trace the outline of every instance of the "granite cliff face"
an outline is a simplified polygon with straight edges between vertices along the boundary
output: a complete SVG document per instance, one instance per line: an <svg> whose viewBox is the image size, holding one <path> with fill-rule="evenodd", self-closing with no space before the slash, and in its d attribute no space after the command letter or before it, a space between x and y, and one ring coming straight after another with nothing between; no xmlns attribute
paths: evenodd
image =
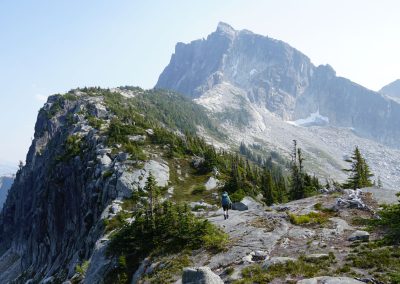
<svg viewBox="0 0 400 284"><path fill-rule="evenodd" d="M157 137L157 131L143 126L164 127L177 132L184 123L196 132L196 114L203 130L207 128L207 119L198 106L188 101L186 109L181 97L168 93L147 92L139 88L116 89L112 91L93 88L72 91L64 95L51 96L39 113L35 128L35 136L26 158L26 165L17 172L14 183L10 190L0 216L0 283L9 283L13 281L17 283L38 283L42 281L46 283L60 283L68 279L73 279L75 283L86 281L85 283L103 283L108 271L115 267L114 259L105 257L105 251L108 241L105 225L121 211L122 200L131 197L133 191L143 187L150 172L154 175L157 185L168 186L170 178L170 169L167 161L162 158L160 152L169 147L159 148L148 142L151 137ZM131 105L128 118L116 112L144 93L150 95L138 99ZM85 279L77 274L77 266L89 262ZM159 103L157 113L149 114L155 99ZM168 113L163 113L160 101L168 104ZM159 115L165 119L164 123L154 117ZM177 120L171 120L169 114L174 114ZM134 103L142 105L135 110ZM173 102L180 102L179 108ZM184 115L191 117L190 122ZM123 143L114 139L122 139Z"/></svg>
<svg viewBox="0 0 400 284"><path fill-rule="evenodd" d="M109 114L102 110L101 103L94 98L85 100L67 100L53 95L39 113L35 129L35 136L28 153L25 166L17 172L15 181L4 205L0 220L0 282L8 283L12 280L22 282L32 278L35 283L54 274L61 279L73 272L80 259L88 258L97 239L101 233L99 222L102 211L109 202L116 197L115 185L100 178L104 166L96 160L102 151L104 139L96 130L89 126L82 113L88 109L95 115L106 119ZM75 145L85 145L80 154L68 152L67 137L76 137Z"/></svg>
<svg viewBox="0 0 400 284"><path fill-rule="evenodd" d="M237 97L236 104L249 105L249 109L253 108L264 109L279 116L286 121L293 121L306 118L317 111L331 126L351 128L359 135L389 145L399 147L400 129L397 122L400 118L400 105L375 92L371 91L344 78L337 77L334 70L328 65L315 67L311 62L309 58L294 48L281 41L258 35L246 30L238 31L226 24L220 23L216 31L209 35L206 39L194 41L188 44L178 43L169 65L164 69L155 87L175 90L197 100L204 105L219 95L226 97L225 110L232 107L229 103L231 95Z"/></svg>

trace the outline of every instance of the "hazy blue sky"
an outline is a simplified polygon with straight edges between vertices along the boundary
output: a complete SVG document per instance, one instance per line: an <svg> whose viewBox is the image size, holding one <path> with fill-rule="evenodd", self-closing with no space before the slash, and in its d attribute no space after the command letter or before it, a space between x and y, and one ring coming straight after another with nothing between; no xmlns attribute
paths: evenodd
<svg viewBox="0 0 400 284"><path fill-rule="evenodd" d="M169 61L177 41L187 42L206 36L215 29L219 21L227 22L237 29L248 29L258 33L286 41L310 57L314 64L330 64L342 76L375 90L400 77L400 16L400 1L336 0L275 0L250 0L236 1L232 0L130 1L111 1L37 0L21 1L0 1L0 162L9 161L16 164L19 159L24 159L30 144L37 113L48 95L80 86L97 86L110 87L122 85L138 85L145 88L153 87L160 73Z"/></svg>

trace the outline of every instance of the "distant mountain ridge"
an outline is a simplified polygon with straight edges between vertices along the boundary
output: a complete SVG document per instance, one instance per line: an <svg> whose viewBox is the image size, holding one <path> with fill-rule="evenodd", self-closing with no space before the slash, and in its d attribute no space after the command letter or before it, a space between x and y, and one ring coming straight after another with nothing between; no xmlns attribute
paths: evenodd
<svg viewBox="0 0 400 284"><path fill-rule="evenodd" d="M4 162L0 161L0 176L9 176L13 174L17 171L17 167L16 166L9 163Z"/></svg>
<svg viewBox="0 0 400 284"><path fill-rule="evenodd" d="M8 191L11 188L14 178L10 176L0 176L0 210L1 210L5 201L7 197Z"/></svg>
<svg viewBox="0 0 400 284"><path fill-rule="evenodd" d="M391 98L400 100L400 79L398 79L385 86L379 91L380 93L388 96Z"/></svg>
<svg viewBox="0 0 400 284"><path fill-rule="evenodd" d="M327 65L314 66L308 57L286 43L281 41L255 34L247 30L237 31L227 24L220 22L216 30L205 39L196 40L187 44L178 43L168 65L161 74L155 88L172 89L197 100L203 105L217 96L221 96L221 103L224 97L229 100L229 93L237 106L242 104L237 100L245 100L250 107L267 110L286 121L292 121L306 118L318 111L323 117L327 117L331 126L351 128L359 135L391 146L400 147L400 127L397 122L400 118L400 104L342 77L337 77L335 72L331 66ZM230 105L222 106L219 112L226 110Z"/></svg>

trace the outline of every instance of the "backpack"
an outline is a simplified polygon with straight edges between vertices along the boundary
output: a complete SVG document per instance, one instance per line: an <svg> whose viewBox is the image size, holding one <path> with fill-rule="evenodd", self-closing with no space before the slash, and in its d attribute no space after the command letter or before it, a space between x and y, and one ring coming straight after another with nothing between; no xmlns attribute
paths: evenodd
<svg viewBox="0 0 400 284"><path fill-rule="evenodd" d="M222 200L221 202L223 206L226 206L231 204L230 198L229 198L228 194L224 193L222 195Z"/></svg>

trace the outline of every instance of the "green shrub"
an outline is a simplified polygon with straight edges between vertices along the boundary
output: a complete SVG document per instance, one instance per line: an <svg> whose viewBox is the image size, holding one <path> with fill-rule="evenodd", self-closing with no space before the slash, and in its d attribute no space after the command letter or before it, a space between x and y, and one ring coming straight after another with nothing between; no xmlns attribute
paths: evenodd
<svg viewBox="0 0 400 284"><path fill-rule="evenodd" d="M179 254L171 256L166 259L161 258L162 265L160 265L151 273L144 277L145 283L160 284L171 283L175 282L173 277L177 275L181 275L183 268L190 266L192 263L189 253L185 251Z"/></svg>
<svg viewBox="0 0 400 284"><path fill-rule="evenodd" d="M139 212L136 216L135 220L131 225L126 225L112 238L109 251L114 253L135 255L142 257L149 254L171 253L178 252L186 248L190 248L197 249L203 247L210 250L221 250L226 244L228 236L206 220L198 219L190 210L188 206L184 205L176 205L167 201L155 207L154 214L151 218L147 213Z"/></svg>
<svg viewBox="0 0 400 284"><path fill-rule="evenodd" d="M289 219L291 223L296 225L309 224L324 224L328 222L330 217L326 214L322 212L317 212L319 213L314 212L310 212L310 213L303 215L297 215L292 213L288 213Z"/></svg>
<svg viewBox="0 0 400 284"><path fill-rule="evenodd" d="M63 155L57 155L55 159L55 160L59 162L62 161L66 161L70 159L79 155L80 157L83 153L84 148L84 144L79 135L71 135L69 136L68 136L64 144L64 153L61 154Z"/></svg>
<svg viewBox="0 0 400 284"><path fill-rule="evenodd" d="M330 254L328 258L317 261L307 261L304 257L300 257L297 261L290 261L286 263L272 265L266 269L262 268L259 264L249 266L243 269L242 273L243 279L234 282L235 284L260 283L268 283L275 279L284 279L288 277L313 277L318 274L325 272L327 272L331 264L333 264L335 258L333 254Z"/></svg>
<svg viewBox="0 0 400 284"><path fill-rule="evenodd" d="M105 228L105 232L109 232L122 227L126 224L125 218L126 219L132 216L128 213L124 211L119 211L113 218L109 219L105 219L104 222Z"/></svg>
<svg viewBox="0 0 400 284"><path fill-rule="evenodd" d="M233 274L235 269L232 267L228 267L225 271L226 275L230 275L229 276Z"/></svg>
<svg viewBox="0 0 400 284"><path fill-rule="evenodd" d="M386 246L381 242L371 242L367 244L364 244L358 248L354 248L347 258L347 266L350 266L363 269L369 271L370 273L374 273L374 277L378 280L384 283L399 283L400 267L400 248L392 246Z"/></svg>
<svg viewBox="0 0 400 284"><path fill-rule="evenodd" d="M46 113L48 119L50 119L54 117L60 110L61 112L62 106L64 101L60 95L57 96L59 96L57 100L53 102L50 108Z"/></svg>
<svg viewBox="0 0 400 284"><path fill-rule="evenodd" d="M317 203L314 205L314 209L320 211L327 213L335 214L336 213L334 209L333 208L329 208L323 207L322 203Z"/></svg>
<svg viewBox="0 0 400 284"><path fill-rule="evenodd" d="M202 231L201 232L202 236L201 237L201 243L203 243L203 247L212 252L217 252L225 250L228 243L228 236L219 229L219 228L212 224L207 221L199 221L204 223L201 226Z"/></svg>
<svg viewBox="0 0 400 284"><path fill-rule="evenodd" d="M200 195L204 193L205 191L206 193L206 187L203 185L199 185L195 187L191 193L193 195Z"/></svg>
<svg viewBox="0 0 400 284"><path fill-rule="evenodd" d="M101 119L99 119L92 115L89 115L85 118L87 118L89 125L96 129L100 130L103 122Z"/></svg>
<svg viewBox="0 0 400 284"><path fill-rule="evenodd" d="M113 172L109 170L107 170L107 171L103 173L103 178L106 179L112 176L113 174Z"/></svg>
<svg viewBox="0 0 400 284"><path fill-rule="evenodd" d="M138 261L143 258L150 255L154 257L164 255L172 254L181 252L185 250L199 249L203 248L211 252L217 252L225 249L228 241L228 236L212 224L206 220L199 219L192 213L187 205L177 205L165 200L164 204L156 204L153 210L153 214L148 210L138 210L132 223L123 225L121 229L112 236L110 244L108 248L108 254L118 256L126 256L131 261L126 261L128 267L124 268L120 265L113 272L116 279L120 279L123 274L130 275L139 265ZM119 220L116 218L113 222L113 224Z"/></svg>
<svg viewBox="0 0 400 284"><path fill-rule="evenodd" d="M86 273L90 263L88 260L85 260L82 264L78 264L75 269L78 274L83 277L84 277Z"/></svg>
<svg viewBox="0 0 400 284"><path fill-rule="evenodd" d="M240 189L234 192L234 193L230 195L230 198L232 202L240 202L246 195L245 191L242 189Z"/></svg>
<svg viewBox="0 0 400 284"><path fill-rule="evenodd" d="M378 220L374 220L370 222L377 227L383 228L386 232L385 239L393 244L400 244L400 204L396 204L394 205L386 205L379 213L381 218ZM400 196L398 193L397 196Z"/></svg>
<svg viewBox="0 0 400 284"><path fill-rule="evenodd" d="M72 93L66 93L68 94L64 94L63 97L65 100L74 101L78 100L77 99L77 96Z"/></svg>
<svg viewBox="0 0 400 284"><path fill-rule="evenodd" d="M319 210L317 211L321 211L323 208L322 203L317 203L314 205L314 209Z"/></svg>
<svg viewBox="0 0 400 284"><path fill-rule="evenodd" d="M127 153L129 153L132 159L136 159L138 160L145 161L147 158L142 149L142 148L136 145L131 143L128 143L124 145L124 147Z"/></svg>

